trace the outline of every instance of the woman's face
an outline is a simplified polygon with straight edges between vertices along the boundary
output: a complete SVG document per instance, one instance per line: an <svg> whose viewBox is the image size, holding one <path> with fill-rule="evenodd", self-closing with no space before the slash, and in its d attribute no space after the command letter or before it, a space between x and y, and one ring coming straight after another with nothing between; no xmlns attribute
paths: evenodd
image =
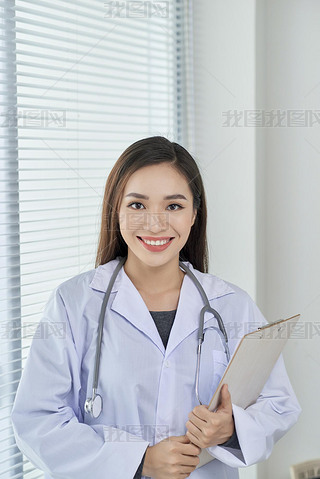
<svg viewBox="0 0 320 479"><path fill-rule="evenodd" d="M128 247L128 256L133 254L143 262L153 266L165 263L179 256L180 251L186 243L192 226L196 217L196 212L193 208L193 198L192 193L184 176L167 163L145 166L132 174L126 185L120 206L119 215L120 232ZM158 240L168 240L173 237L166 245L154 246L147 245L139 238ZM178 196L166 199L167 196L179 195Z"/></svg>

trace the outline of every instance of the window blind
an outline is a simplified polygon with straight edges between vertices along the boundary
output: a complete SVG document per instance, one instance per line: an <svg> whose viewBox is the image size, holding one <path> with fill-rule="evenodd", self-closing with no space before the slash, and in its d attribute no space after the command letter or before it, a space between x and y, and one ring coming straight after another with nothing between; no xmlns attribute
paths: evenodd
<svg viewBox="0 0 320 479"><path fill-rule="evenodd" d="M0 3L1 14L0 31L0 142L1 146L0 207L1 234L0 249L1 266L0 283L0 324L1 328L0 339L0 476L11 477L11 471L18 475L22 473L23 467L22 455L16 446L9 417L21 369L22 342L19 328L14 331L16 318L21 318L21 302L19 248L19 197L18 186L17 135L17 128L15 115L16 101L14 23L11 8L13 4L13 0L5 0Z"/></svg>
<svg viewBox="0 0 320 479"><path fill-rule="evenodd" d="M64 280L94 267L100 223L104 185L109 172L122 151L134 141L148 136L161 135L192 149L193 134L192 115L192 40L190 2L181 0L159 1L142 1L54 0L0 0L1 24L0 38L1 178L1 270L0 457L0 477L17 478L42 478L44 474L32 465L16 446L10 421L10 413L15 394L33 336L45 305L53 289Z"/></svg>

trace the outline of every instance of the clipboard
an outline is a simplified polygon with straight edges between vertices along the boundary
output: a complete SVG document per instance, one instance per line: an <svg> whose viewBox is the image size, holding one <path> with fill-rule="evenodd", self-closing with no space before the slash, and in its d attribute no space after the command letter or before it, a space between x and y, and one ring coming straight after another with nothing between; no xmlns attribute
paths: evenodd
<svg viewBox="0 0 320 479"><path fill-rule="evenodd" d="M234 353L209 404L208 409L211 411L215 411L219 404L220 392L223 384L228 384L228 388L232 399L232 403L245 409L256 402L271 372L294 328L300 317L300 313L287 319L282 319L264 326L243 336ZM199 456L200 462L196 468L201 467L215 458L203 448Z"/></svg>

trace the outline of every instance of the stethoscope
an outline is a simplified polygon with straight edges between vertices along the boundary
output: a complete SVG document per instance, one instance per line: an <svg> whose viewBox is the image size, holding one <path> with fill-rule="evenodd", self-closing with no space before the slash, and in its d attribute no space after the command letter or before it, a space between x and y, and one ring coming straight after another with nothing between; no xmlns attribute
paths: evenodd
<svg viewBox="0 0 320 479"><path fill-rule="evenodd" d="M105 313L112 287L119 272L127 257L125 256L120 260L111 277L107 290L105 294L100 313L98 331L96 351L94 377L92 391L92 397L86 399L84 407L85 412L90 414L94 418L98 418L102 411L103 403L101 395L97 394L98 379L99 373L101 347ZM201 351L202 343L204 340L204 314L207 312L214 314L219 326L219 333L222 333L224 340L225 352L228 363L230 359L230 353L228 345L228 337L221 317L217 311L210 306L209 301L200 283L190 269L180 261L179 262L180 266L189 276L196 286L202 297L205 304L200 313L200 320L198 332L197 361L195 384L195 390L197 399L202 406L199 396L199 378Z"/></svg>

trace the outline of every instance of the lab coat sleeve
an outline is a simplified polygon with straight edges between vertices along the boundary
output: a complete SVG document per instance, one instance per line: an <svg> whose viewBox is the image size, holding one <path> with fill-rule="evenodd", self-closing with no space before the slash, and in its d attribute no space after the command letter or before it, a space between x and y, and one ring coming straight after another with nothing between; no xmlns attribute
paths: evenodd
<svg viewBox="0 0 320 479"><path fill-rule="evenodd" d="M106 434L103 424L88 425L79 421L81 417L79 403L81 358L76 349L65 306L57 288L52 294L47 304L44 316L40 322L30 348L24 371L18 388L11 416L16 442L19 448L34 465L56 479L87 479L93 476L97 479L115 478L132 479L150 442L126 432L125 440L112 440L118 436L116 428L112 428L115 435L110 434L110 426Z"/></svg>
<svg viewBox="0 0 320 479"><path fill-rule="evenodd" d="M275 365L261 393L256 402L248 408L244 409L234 404L232 406L235 425L241 450L231 449L216 446L207 448L208 452L214 457L226 464L232 467L242 467L251 465L264 460L270 456L273 446L297 421L301 411L301 409L291 385L285 367L282 355L281 355ZM266 321L255 303L251 300L250 308L252 313L251 320L255 323L265 324Z"/></svg>

